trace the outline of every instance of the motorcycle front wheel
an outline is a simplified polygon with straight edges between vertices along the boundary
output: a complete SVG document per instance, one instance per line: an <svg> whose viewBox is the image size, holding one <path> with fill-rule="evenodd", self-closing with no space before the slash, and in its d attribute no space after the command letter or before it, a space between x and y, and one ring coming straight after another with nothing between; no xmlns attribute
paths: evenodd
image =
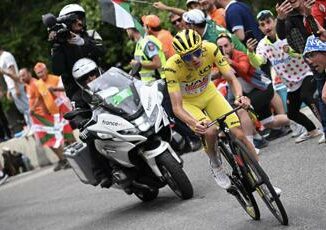
<svg viewBox="0 0 326 230"><path fill-rule="evenodd" d="M160 155L156 157L156 162L162 174L170 188L174 191L176 195L182 199L189 199L193 197L193 189L192 185L187 176L183 170L182 167L173 157L168 151L166 151Z"/></svg>

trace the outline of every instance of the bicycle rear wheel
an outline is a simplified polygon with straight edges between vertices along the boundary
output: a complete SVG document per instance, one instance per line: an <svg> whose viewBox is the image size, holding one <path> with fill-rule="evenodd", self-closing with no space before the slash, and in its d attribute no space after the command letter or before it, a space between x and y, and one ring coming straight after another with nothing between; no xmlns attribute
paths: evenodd
<svg viewBox="0 0 326 230"><path fill-rule="evenodd" d="M227 192L233 195L237 200L248 215L254 220L259 220L260 218L260 212L256 201L252 193L247 190L243 184L244 181L240 179L238 172L235 172L231 165L235 165L233 158L231 159L224 155L226 153L221 154L221 159L224 169L230 178L232 182L232 184L231 188L227 190ZM223 143L223 146L220 146L220 151L224 151L229 151ZM228 153L228 156L232 156L231 153Z"/></svg>
<svg viewBox="0 0 326 230"><path fill-rule="evenodd" d="M283 205L279 197L276 193L267 175L257 161L253 157L249 152L242 142L238 141L239 140L234 140L233 145L235 151L240 154L242 158L245 171L243 171L244 175L248 181L251 185L252 189L255 189L266 205L279 222L283 225L288 225L288 217Z"/></svg>

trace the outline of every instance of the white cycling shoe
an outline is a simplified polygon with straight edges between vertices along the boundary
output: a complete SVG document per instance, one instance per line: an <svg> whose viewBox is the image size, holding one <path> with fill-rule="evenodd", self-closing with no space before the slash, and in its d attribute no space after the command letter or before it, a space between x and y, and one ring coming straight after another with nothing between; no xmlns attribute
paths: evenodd
<svg viewBox="0 0 326 230"><path fill-rule="evenodd" d="M217 184L224 189L229 189L231 186L231 182L229 177L228 176L225 172L222 166L218 167L214 167L210 164L211 171Z"/></svg>

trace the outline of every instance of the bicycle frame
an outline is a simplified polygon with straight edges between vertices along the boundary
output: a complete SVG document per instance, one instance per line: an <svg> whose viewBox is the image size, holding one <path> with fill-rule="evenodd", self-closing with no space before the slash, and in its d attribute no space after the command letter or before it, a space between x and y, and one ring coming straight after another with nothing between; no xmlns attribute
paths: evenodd
<svg viewBox="0 0 326 230"><path fill-rule="evenodd" d="M247 180L243 184L246 188L251 190L255 188L252 187L253 184L249 182L243 174L243 170L245 172L247 171L246 167L244 167L242 156L235 151L232 141L233 137L231 137L231 134L225 122L225 120L230 114L234 113L242 108L243 107L238 107L220 117L208 124L208 128L209 127L216 124L217 122L219 127L218 132L218 134L222 133L226 136L222 138L220 136L217 141L217 146L222 154L232 168L232 174L237 173L237 177L241 180ZM226 147L226 144L230 145L231 151ZM249 189L249 185L251 185L250 187ZM225 143L226 140L227 143Z"/></svg>
<svg viewBox="0 0 326 230"><path fill-rule="evenodd" d="M245 148L244 144L241 141L234 139L224 120L231 114L242 108L238 107L227 113L208 124L208 128L217 123L219 126L218 134L222 133L226 136L223 138L218 138L216 147L218 147L221 153L232 168L232 175L229 176L238 191L239 191L243 194L247 194L246 201L251 201L249 207L251 211L247 211L247 203L243 203L244 199L237 197L237 192L231 187L228 192L236 196L241 205L254 220L258 220L260 217L259 209L255 200L252 194L256 189L257 191L269 209L279 222L284 225L288 225L288 218L285 210L267 175L254 158L250 154L247 150L243 151L248 155L241 154L241 149ZM267 188L267 192L259 187L264 184ZM231 149L230 151L227 147L228 143ZM253 175L254 173L257 179L255 179ZM236 151L239 147L240 152ZM273 200L269 200L271 196Z"/></svg>

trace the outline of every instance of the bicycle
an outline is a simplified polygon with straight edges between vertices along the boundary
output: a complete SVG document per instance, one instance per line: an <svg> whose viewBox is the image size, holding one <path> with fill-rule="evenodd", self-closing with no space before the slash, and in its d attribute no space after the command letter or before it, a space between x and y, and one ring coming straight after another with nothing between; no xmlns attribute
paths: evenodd
<svg viewBox="0 0 326 230"><path fill-rule="evenodd" d="M283 225L288 225L288 217L283 205L279 197L276 193L267 175L251 153L249 151L245 145L234 137L230 132L225 121L228 116L242 108L243 107L238 107L227 113L208 124L208 128L218 123L219 128L218 133L217 147L221 153L221 159L223 166L228 168L227 173L231 181L231 187L226 191L235 196L242 207L251 218L255 220L260 220L260 212L257 203L252 193L256 191L279 222Z"/></svg>

